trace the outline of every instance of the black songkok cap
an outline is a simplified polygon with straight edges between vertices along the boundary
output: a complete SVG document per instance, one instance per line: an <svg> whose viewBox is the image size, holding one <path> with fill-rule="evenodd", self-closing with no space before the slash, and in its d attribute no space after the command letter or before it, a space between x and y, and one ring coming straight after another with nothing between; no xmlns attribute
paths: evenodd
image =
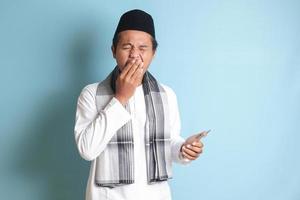
<svg viewBox="0 0 300 200"><path fill-rule="evenodd" d="M155 38L155 34L154 23L151 15L141 10L135 9L127 12L122 15L119 22L116 30L114 35L114 39L121 31L130 30L136 30L145 32L149 34L154 38Z"/></svg>

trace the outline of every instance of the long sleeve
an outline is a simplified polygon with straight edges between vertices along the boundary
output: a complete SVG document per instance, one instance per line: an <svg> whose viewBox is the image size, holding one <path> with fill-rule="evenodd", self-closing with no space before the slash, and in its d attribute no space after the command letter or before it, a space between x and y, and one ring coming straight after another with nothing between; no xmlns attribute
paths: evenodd
<svg viewBox="0 0 300 200"><path fill-rule="evenodd" d="M168 100L170 113L171 127L171 137L172 139L171 144L172 160L177 163L183 164L187 164L191 162L190 160L183 157L180 151L180 149L182 145L185 141L180 135L181 129L181 124L178 106L176 94L174 93L172 89L164 85L165 90L166 89L168 96Z"/></svg>
<svg viewBox="0 0 300 200"><path fill-rule="evenodd" d="M120 128L129 121L131 120L131 116L127 111L117 99L113 97L109 102L104 109L98 112L97 109L95 99L96 92L95 85L93 89L92 86L94 85L87 85L82 91L78 99L77 105L75 125L74 131L77 147L80 154L85 160L89 161L93 160L103 151L110 140L119 128Z"/></svg>

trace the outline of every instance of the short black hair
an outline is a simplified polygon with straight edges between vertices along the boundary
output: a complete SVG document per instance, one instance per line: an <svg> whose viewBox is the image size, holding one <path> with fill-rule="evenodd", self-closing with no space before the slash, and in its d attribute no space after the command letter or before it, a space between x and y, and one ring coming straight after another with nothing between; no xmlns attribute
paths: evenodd
<svg viewBox="0 0 300 200"><path fill-rule="evenodd" d="M117 46L118 43L120 38L120 37L119 34L115 35L112 41L112 44L115 50L116 50ZM152 46L152 50L155 51L156 51L157 47L158 47L158 43L157 43L156 39L151 36Z"/></svg>

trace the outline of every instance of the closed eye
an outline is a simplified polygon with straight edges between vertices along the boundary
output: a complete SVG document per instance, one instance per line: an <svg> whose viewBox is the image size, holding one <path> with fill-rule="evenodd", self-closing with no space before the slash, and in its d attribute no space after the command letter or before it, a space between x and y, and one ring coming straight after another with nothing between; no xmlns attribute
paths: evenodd
<svg viewBox="0 0 300 200"><path fill-rule="evenodd" d="M143 45L138 48L141 50L147 50L148 48L148 46L147 45Z"/></svg>
<svg viewBox="0 0 300 200"><path fill-rule="evenodd" d="M133 45L129 43L125 44L123 44L122 46L122 50L123 49L127 50L125 49L131 49Z"/></svg>
<svg viewBox="0 0 300 200"><path fill-rule="evenodd" d="M131 49L131 46L127 45L129 46L124 46L121 48L126 50L127 49Z"/></svg>

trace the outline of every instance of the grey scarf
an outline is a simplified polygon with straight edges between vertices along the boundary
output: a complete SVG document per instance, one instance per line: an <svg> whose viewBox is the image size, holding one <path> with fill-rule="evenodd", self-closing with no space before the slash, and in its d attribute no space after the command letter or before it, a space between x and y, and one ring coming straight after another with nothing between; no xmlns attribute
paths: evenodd
<svg viewBox="0 0 300 200"><path fill-rule="evenodd" d="M171 148L169 114L167 96L164 89L148 71L146 71L143 78L142 83L146 108L145 139L145 145L147 173L148 184L168 180L172 176L171 163ZM95 179L95 184L99 186L110 187L121 185L134 183L134 145L132 129L132 122L130 121L120 128L110 141L104 151L98 157L96 163L96 168L100 167L102 169L96 170ZM112 92L115 93L115 86L116 80L120 72L117 66L110 75L112 81L110 81ZM96 98L101 101L101 93L98 85ZM128 102L125 107L128 112L131 112ZM103 163L103 157L109 158L108 162Z"/></svg>

